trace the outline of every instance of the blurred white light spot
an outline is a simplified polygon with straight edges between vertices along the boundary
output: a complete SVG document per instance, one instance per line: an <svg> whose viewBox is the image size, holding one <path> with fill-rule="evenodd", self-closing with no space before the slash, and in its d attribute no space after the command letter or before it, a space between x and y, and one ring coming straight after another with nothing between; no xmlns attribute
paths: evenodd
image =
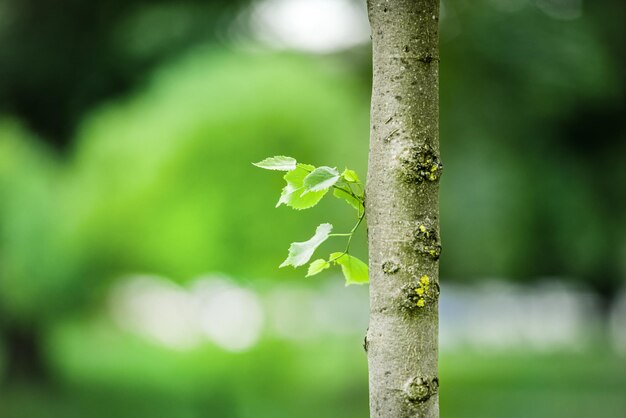
<svg viewBox="0 0 626 418"><path fill-rule="evenodd" d="M536 3L538 8L542 10L546 14L554 19L565 20L573 20L582 16L582 0L537 0Z"/></svg>
<svg viewBox="0 0 626 418"><path fill-rule="evenodd" d="M292 48L315 52L328 52L345 49L367 42L369 38L370 31L365 8L365 2L355 2L348 0L264 0L252 8L251 23L254 34L263 42L278 48Z"/></svg>
<svg viewBox="0 0 626 418"><path fill-rule="evenodd" d="M188 294L185 290L164 279L148 276L136 276L122 283L113 289L111 301L113 318L119 326L129 331L139 334L171 348L178 349L188 349L198 344L199 340L195 330L194 307Z"/></svg>
<svg viewBox="0 0 626 418"><path fill-rule="evenodd" d="M577 289L568 287L564 283L554 282L524 286L503 282L493 281L477 286L444 285L441 292L440 339L442 349L457 349L461 347L471 347L481 350L502 350L531 349L535 351L580 350L588 341L597 315L591 295Z"/></svg>
<svg viewBox="0 0 626 418"><path fill-rule="evenodd" d="M300 286L294 286L282 284L276 286L266 297L268 313L268 319L270 331L279 338L296 340L314 338L320 336L320 330L310 314L313 309L316 294L313 290Z"/></svg>
<svg viewBox="0 0 626 418"><path fill-rule="evenodd" d="M174 349L190 349L208 340L226 350L233 351L242 351L256 344L262 332L264 314L258 297L252 291L238 287L229 281L222 279L201 279L194 283L191 290L180 287L167 280L151 276L134 276L120 282L112 291L110 302L112 319L122 328Z"/></svg>
<svg viewBox="0 0 626 418"><path fill-rule="evenodd" d="M200 281L194 287L194 293L200 300L200 326L204 334L216 344L229 351L241 351L249 348L255 344L260 337L263 324L263 310L259 298L251 291L230 285L226 282L219 282L215 283Z"/></svg>
<svg viewBox="0 0 626 418"><path fill-rule="evenodd" d="M617 298L611 315L610 324L610 330L613 344L616 351L622 355L626 356L626 288L624 288Z"/></svg>
<svg viewBox="0 0 626 418"><path fill-rule="evenodd" d="M314 289L304 285L288 284L276 285L266 296L266 311L268 315L268 328L271 333L280 338L290 340L302 340L327 337L329 335L346 335L363 334L367 328L369 307L368 291L367 287L345 287L342 276L327 280L321 287Z"/></svg>

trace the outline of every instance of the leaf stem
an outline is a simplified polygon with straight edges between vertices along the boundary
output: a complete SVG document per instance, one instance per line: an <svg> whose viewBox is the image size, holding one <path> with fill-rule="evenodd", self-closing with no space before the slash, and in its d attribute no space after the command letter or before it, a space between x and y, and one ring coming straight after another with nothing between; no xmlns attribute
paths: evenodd
<svg viewBox="0 0 626 418"><path fill-rule="evenodd" d="M348 253L352 238L354 234L354 233L361 223L365 216L365 212L363 212L360 216L357 223L356 224L350 232L346 248L345 253Z"/></svg>
<svg viewBox="0 0 626 418"><path fill-rule="evenodd" d="M330 263L337 260L338 259L344 256L345 255L347 255L347 252L345 251L341 253L340 254L340 255L334 258L328 260L329 264Z"/></svg>
<svg viewBox="0 0 626 418"><path fill-rule="evenodd" d="M348 188L350 189L347 189L334 185L332 187L342 191L350 195L354 198L358 200L362 203L363 202L363 198L355 194L350 187L348 183Z"/></svg>

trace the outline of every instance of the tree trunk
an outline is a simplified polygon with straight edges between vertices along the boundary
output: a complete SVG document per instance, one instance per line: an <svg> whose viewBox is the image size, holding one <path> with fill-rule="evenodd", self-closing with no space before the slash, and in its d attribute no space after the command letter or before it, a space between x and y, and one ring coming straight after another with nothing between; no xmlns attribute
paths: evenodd
<svg viewBox="0 0 626 418"><path fill-rule="evenodd" d="M370 411L372 418L439 417L438 390L438 260L441 247L439 237L439 181L442 167L439 158L438 123L438 36L439 0L367 0L373 43L373 85L371 109L371 130L366 202L368 226L370 274L370 322L366 340L369 367Z"/></svg>

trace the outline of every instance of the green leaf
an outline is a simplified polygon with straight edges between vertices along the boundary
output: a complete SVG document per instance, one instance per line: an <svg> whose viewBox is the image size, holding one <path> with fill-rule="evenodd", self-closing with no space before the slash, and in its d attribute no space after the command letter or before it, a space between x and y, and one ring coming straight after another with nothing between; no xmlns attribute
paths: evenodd
<svg viewBox="0 0 626 418"><path fill-rule="evenodd" d="M285 174L284 178L288 184L283 189L279 200L275 207L277 207L283 204L298 210L305 209L315 206L324 196L328 190L303 193L305 192L304 180L307 175L315 170L314 166L306 164L297 164L295 169Z"/></svg>
<svg viewBox="0 0 626 418"><path fill-rule="evenodd" d="M264 169L271 170L288 171L295 170L297 162L294 158L285 156L273 156L256 163L252 164L256 166Z"/></svg>
<svg viewBox="0 0 626 418"><path fill-rule="evenodd" d="M328 237L332 229L332 225L328 223L324 223L319 225L316 230L315 235L310 239L304 242L295 242L290 245L288 257L280 266L281 268L290 265L296 267L304 265L309 261L317 247L323 243Z"/></svg>
<svg viewBox="0 0 626 418"><path fill-rule="evenodd" d="M364 208L362 201L344 190L336 187L333 191L333 195L338 198L344 200L357 210L360 216Z"/></svg>
<svg viewBox="0 0 626 418"><path fill-rule="evenodd" d="M331 187L340 179L340 175L336 169L326 166L322 166L317 168L309 174L304 178L304 185L306 189L305 193L318 191L325 190Z"/></svg>
<svg viewBox="0 0 626 418"><path fill-rule="evenodd" d="M306 277L310 277L315 275L330 267L330 263L323 259L318 259L310 263Z"/></svg>
<svg viewBox="0 0 626 418"><path fill-rule="evenodd" d="M357 174L354 170L351 170L346 168L341 175L342 178L348 182L355 183L361 182Z"/></svg>
<svg viewBox="0 0 626 418"><path fill-rule="evenodd" d="M346 286L353 284L365 284L369 282L368 273L368 266L362 261L357 258L345 253L336 252L330 255L330 259L336 263L341 265L343 275L346 281Z"/></svg>

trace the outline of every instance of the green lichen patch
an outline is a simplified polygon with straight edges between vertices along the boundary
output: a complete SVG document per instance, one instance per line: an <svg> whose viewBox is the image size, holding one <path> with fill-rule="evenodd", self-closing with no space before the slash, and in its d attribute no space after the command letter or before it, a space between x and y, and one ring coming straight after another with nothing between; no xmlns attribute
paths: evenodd
<svg viewBox="0 0 626 418"><path fill-rule="evenodd" d="M417 183L438 181L441 176L443 166L438 156L430 146L426 145L419 147L414 147L407 150L401 157L402 171L406 180L410 182L417 182Z"/></svg>

